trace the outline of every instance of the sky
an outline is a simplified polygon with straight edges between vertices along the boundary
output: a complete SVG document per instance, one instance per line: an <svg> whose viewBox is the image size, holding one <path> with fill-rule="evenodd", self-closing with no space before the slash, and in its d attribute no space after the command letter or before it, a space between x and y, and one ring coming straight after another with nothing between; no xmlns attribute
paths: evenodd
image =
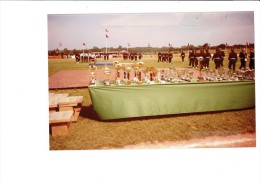
<svg viewBox="0 0 260 182"><path fill-rule="evenodd" d="M230 45L239 44L254 43L254 11L232 11L228 12L199 12L151 13L97 14L48 14L48 50L69 48L70 49L83 49L83 43L86 44L85 49L89 49L95 46L100 48L105 47L117 47L119 46L126 47L129 42L131 47L146 47L149 43L151 47L157 47L168 46L169 42L174 47L179 47L187 45L188 43L196 46L208 43L213 46L225 43ZM109 38L105 38L107 33Z"/></svg>

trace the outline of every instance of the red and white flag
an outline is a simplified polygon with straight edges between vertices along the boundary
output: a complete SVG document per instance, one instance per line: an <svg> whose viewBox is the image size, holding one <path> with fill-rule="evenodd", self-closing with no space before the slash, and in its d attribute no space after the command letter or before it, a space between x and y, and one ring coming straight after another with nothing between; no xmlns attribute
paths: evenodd
<svg viewBox="0 0 260 182"><path fill-rule="evenodd" d="M106 33L106 38L110 38L109 37Z"/></svg>
<svg viewBox="0 0 260 182"><path fill-rule="evenodd" d="M85 43L83 43L83 46L85 46Z"/></svg>

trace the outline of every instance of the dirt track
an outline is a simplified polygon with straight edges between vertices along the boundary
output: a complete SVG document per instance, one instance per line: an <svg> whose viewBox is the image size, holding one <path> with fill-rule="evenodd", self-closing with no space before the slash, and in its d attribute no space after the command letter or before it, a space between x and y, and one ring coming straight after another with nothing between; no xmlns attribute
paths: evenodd
<svg viewBox="0 0 260 182"><path fill-rule="evenodd" d="M182 148L224 148L245 147L256 147L256 137L255 133L249 133L247 134L243 134L227 136L223 137L224 136L214 136L208 137L201 139L195 139L180 141L171 142L169 141L161 143L143 143L135 145L129 145L124 147L124 149L161 149Z"/></svg>

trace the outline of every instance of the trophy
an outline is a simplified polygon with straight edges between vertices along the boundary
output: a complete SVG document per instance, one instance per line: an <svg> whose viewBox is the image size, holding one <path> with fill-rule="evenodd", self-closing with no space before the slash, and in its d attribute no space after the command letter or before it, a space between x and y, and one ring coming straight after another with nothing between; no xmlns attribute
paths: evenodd
<svg viewBox="0 0 260 182"><path fill-rule="evenodd" d="M131 68L130 66L126 66L125 68L126 76L126 84L129 85L131 84L130 76Z"/></svg>
<svg viewBox="0 0 260 182"><path fill-rule="evenodd" d="M133 65L135 70L135 80L137 84L142 84L142 76L141 78L142 69L140 68L142 68L144 63L142 62L138 62L137 65Z"/></svg>
<svg viewBox="0 0 260 182"><path fill-rule="evenodd" d="M105 76L104 84L105 86L109 86L110 85L109 78L110 74L111 74L110 70L107 66L106 64L105 67L103 70L103 72Z"/></svg>
<svg viewBox="0 0 260 182"><path fill-rule="evenodd" d="M156 75L156 69L153 67L148 67L147 69L149 73L150 77L149 82L150 84L154 84L154 82Z"/></svg>
<svg viewBox="0 0 260 182"><path fill-rule="evenodd" d="M89 76L90 76L90 81L89 86L96 86L96 73L97 67L94 65L90 65L89 68L91 72Z"/></svg>
<svg viewBox="0 0 260 182"><path fill-rule="evenodd" d="M119 70L122 68L121 64L119 63L117 64L115 64L116 73L115 77L116 85L121 85L120 74Z"/></svg>

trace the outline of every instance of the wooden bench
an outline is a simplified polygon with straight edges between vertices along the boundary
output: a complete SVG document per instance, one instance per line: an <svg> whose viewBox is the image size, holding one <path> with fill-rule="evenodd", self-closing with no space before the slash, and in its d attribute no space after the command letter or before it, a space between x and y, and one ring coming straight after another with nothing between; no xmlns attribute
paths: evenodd
<svg viewBox="0 0 260 182"><path fill-rule="evenodd" d="M73 115L72 119L71 120L72 122L76 122L79 116L82 106L83 100L83 96L72 96L65 98L59 101L58 105L59 109L59 111L66 111L70 110L74 112Z"/></svg>
<svg viewBox="0 0 260 182"><path fill-rule="evenodd" d="M58 111L58 103L62 100L68 97L68 93L64 94L61 94L49 93L49 112L54 112Z"/></svg>
<svg viewBox="0 0 260 182"><path fill-rule="evenodd" d="M73 116L71 120L72 122L76 122L78 119L82 106L83 100L83 96L72 96L68 97L68 94L61 94L49 93L49 113L53 112L62 111L73 111Z"/></svg>
<svg viewBox="0 0 260 182"><path fill-rule="evenodd" d="M54 136L61 136L66 135L68 134L70 125L71 119L73 115L73 111L62 111L58 112L53 112L49 113L49 123L51 131L51 135Z"/></svg>

